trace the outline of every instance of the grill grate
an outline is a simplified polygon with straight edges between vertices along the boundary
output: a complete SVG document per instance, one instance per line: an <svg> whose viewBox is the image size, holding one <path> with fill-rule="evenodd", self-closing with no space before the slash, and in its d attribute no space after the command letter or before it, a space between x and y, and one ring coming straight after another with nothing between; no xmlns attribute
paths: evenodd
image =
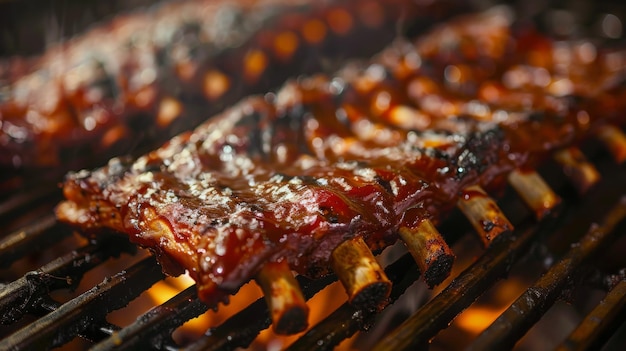
<svg viewBox="0 0 626 351"><path fill-rule="evenodd" d="M559 173L549 169L547 177L565 200L553 213L538 222L509 193L500 207L515 220L517 230L509 235L502 236L444 289L416 311L398 327L387 334L373 348L377 350L407 350L425 346L452 322L454 318L503 277L540 244L562 257L469 346L474 349L511 348L550 308L558 299L567 299L577 287L597 283L595 258L604 250L623 234L626 214L626 185L621 181L626 175L625 167L612 165L608 158L600 154L598 166L603 175L602 181L585 197L578 198ZM77 337L90 341L94 350L131 349L144 348L169 350L181 348L172 339L173 331L188 320L205 312L208 307L198 300L194 285L188 288L160 306L155 307L124 328L108 323L105 318L108 313L126 305L142 292L164 277L152 256L142 258L126 240L115 235L103 235L96 241L88 242L3 286L0 292L1 323L10 327L1 334L0 349L28 349L46 346L60 346ZM562 341L561 349L567 350L602 344L622 325L626 302L623 273L603 280L609 293L568 337ZM206 335L184 346L187 350L213 350L232 349L249 345L260 332L271 324L265 301L261 297L220 325L207 327ZM357 332L375 326L380 314L357 309L346 302L289 346L289 350L315 349L332 349ZM6 268L54 242L71 236L71 230L55 222L52 215L46 215L33 224L9 233L0 241L1 263ZM138 262L118 273L105 278L101 283L65 303L58 302L51 297L55 291L75 288L85 274L121 253L130 253ZM405 290L419 279L420 272L410 255L406 254L387 266L386 273L394 283L389 302L404 298ZM334 276L319 280L298 278L307 300L335 280ZM461 233L450 237L451 243L463 235L463 224L447 224Z"/></svg>

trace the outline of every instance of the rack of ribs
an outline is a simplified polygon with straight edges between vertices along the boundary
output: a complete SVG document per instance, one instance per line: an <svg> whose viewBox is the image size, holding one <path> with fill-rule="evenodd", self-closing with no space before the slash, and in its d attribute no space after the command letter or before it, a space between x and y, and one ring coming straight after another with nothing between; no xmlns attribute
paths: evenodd
<svg viewBox="0 0 626 351"><path fill-rule="evenodd" d="M515 26L508 10L498 8L445 22L412 42L397 40L367 63L349 62L333 76L315 75L287 82L278 92L248 98L191 131L178 135L159 148L136 159L115 158L99 170L71 173L63 184L66 200L57 207L58 218L94 234L106 228L127 234L131 241L152 250L168 273L177 274L186 270L196 280L200 298L213 307L250 279L258 280L277 314L284 313L283 304L293 303L307 314L291 271L311 277L335 273L345 286L352 303L375 308L382 306L391 286L372 254L399 240L405 241L429 285L438 285L447 275L455 257L436 227L455 206L471 220L485 246L513 228L488 194L510 183L540 217L560 201L533 170L548 157L583 162L575 153L575 144L588 137L606 134L607 128L623 123L626 97L623 81L626 51L594 47L591 55L588 41L554 41L528 26ZM285 293L271 295L283 281L295 298L285 303ZM582 177L581 190L594 179Z"/></svg>

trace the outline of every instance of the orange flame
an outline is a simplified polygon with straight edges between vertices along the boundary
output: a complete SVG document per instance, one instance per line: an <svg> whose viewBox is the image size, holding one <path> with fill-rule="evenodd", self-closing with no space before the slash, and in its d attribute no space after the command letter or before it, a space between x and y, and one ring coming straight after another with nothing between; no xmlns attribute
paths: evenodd
<svg viewBox="0 0 626 351"><path fill-rule="evenodd" d="M262 290L254 283L248 283L241 288L238 293L230 297L230 303L226 305L220 305L217 311L210 310L196 318L187 322L177 329L173 336L174 340L182 344L200 338L208 329L219 325L251 303L262 297ZM311 298L307 303L310 308L309 326L313 326L321 321L348 299L344 289L339 282L330 285ZM154 305L162 304L195 283L188 275L182 275L178 277L169 277L157 283L146 291L146 295ZM294 342L306 332L290 336L276 335L271 327L262 331L249 347L250 350L280 350ZM351 338L339 344L336 350L351 350Z"/></svg>

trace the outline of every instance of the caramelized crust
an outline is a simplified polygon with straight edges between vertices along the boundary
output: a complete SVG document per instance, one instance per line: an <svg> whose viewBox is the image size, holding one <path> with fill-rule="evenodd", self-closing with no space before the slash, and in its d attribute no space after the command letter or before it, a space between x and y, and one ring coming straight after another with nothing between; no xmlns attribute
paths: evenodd
<svg viewBox="0 0 626 351"><path fill-rule="evenodd" d="M460 19L442 25L414 43L397 41L366 65L351 63L332 77L320 75L289 82L275 94L247 98L234 107L133 162L117 158L101 169L70 174L64 185L65 200L56 211L61 220L89 230L106 227L127 233L132 241L149 248L187 271L196 279L202 300L213 305L258 273L265 262L287 262L292 269L313 278L329 273L331 251L346 240L360 236L374 252L394 242L402 228L415 228L424 218L439 222L462 196L472 196L467 187L477 184L488 190L502 187L510 171L536 166L548 153L579 141L598 125L622 122L626 92L614 77L624 73L624 52L599 50L591 62L576 61L577 42L558 43L571 58L567 71L551 60L536 61L536 57L554 57L552 42L529 29L518 33L511 32L511 20L506 12L495 11Z"/></svg>

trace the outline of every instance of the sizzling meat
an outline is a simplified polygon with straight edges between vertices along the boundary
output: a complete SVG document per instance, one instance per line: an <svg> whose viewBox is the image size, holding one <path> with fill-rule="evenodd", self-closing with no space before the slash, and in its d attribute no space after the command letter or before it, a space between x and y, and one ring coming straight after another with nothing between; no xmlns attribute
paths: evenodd
<svg viewBox="0 0 626 351"><path fill-rule="evenodd" d="M133 161L117 157L101 169L70 174L63 187L67 200L56 209L59 219L87 230L111 228L129 235L131 241L152 249L172 274L187 269L197 282L202 300L212 305L253 277L266 262L287 261L290 267L300 273L315 277L328 273L331 250L349 238L362 237L372 250L378 250L396 241L399 229L415 227L422 219L440 220L456 203L460 196L481 196L463 190L475 183L489 189L500 188L509 172L521 168L532 167L550 152L577 142L601 124L623 121L626 92L620 84L625 65L624 52L597 50L592 58L580 53L585 42L554 42L525 27L511 32L511 21L505 12L495 11L456 20L437 28L414 43L397 41L366 65L351 63L333 77L320 75L289 82L275 94L249 98L190 132L177 136L162 147Z"/></svg>

